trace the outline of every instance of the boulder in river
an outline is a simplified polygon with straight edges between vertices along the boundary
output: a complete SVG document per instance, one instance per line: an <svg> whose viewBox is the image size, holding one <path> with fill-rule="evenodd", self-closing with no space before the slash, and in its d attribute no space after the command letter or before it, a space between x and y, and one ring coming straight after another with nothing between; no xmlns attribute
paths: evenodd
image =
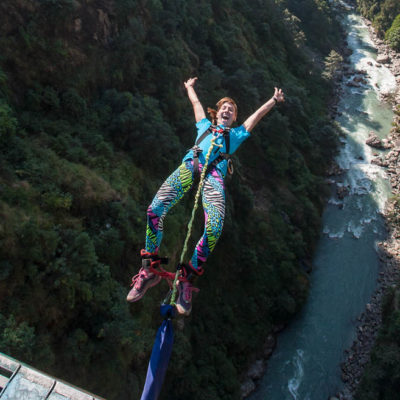
<svg viewBox="0 0 400 400"><path fill-rule="evenodd" d="M371 147L379 149L383 149L384 147L382 142L378 137L372 130L369 134L369 136L366 141L366 144L370 146Z"/></svg>
<svg viewBox="0 0 400 400"><path fill-rule="evenodd" d="M360 83L356 82L354 80L347 82L347 84L346 85L350 87L360 87L361 85Z"/></svg>
<svg viewBox="0 0 400 400"><path fill-rule="evenodd" d="M340 175L344 173L344 170L341 168L339 166L336 162L332 162L332 163L326 172L327 175L329 176Z"/></svg>
<svg viewBox="0 0 400 400"><path fill-rule="evenodd" d="M371 160L371 164L377 165L382 167L386 167L387 166L387 162L386 165L382 158L382 157L377 156L379 157L377 157Z"/></svg>
<svg viewBox="0 0 400 400"><path fill-rule="evenodd" d="M337 186L337 197L342 200L346 196L348 195L350 191L350 187L348 186Z"/></svg>
<svg viewBox="0 0 400 400"><path fill-rule="evenodd" d="M362 84L366 84L368 83L365 78L364 78L360 76L357 76L353 78L353 82L362 83Z"/></svg>
<svg viewBox="0 0 400 400"><path fill-rule="evenodd" d="M390 56L387 54L381 54L377 56L376 62L381 64L385 64L390 62Z"/></svg>

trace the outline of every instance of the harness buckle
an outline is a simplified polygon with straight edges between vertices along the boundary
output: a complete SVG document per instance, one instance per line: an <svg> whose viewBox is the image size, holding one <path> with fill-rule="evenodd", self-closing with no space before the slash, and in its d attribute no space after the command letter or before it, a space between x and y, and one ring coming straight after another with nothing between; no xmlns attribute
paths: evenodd
<svg viewBox="0 0 400 400"><path fill-rule="evenodd" d="M227 161L227 171L229 175L233 175L234 171L234 167L233 162L231 158L228 158Z"/></svg>
<svg viewBox="0 0 400 400"><path fill-rule="evenodd" d="M203 150L199 147L201 146L195 145L190 149L194 152L193 153L194 157L198 157L198 154L203 152Z"/></svg>

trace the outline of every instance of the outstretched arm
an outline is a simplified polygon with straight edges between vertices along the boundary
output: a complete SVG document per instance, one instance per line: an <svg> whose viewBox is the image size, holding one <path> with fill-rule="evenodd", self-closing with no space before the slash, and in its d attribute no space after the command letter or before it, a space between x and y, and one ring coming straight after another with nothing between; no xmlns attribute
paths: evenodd
<svg viewBox="0 0 400 400"><path fill-rule="evenodd" d="M187 90L188 97L192 104L194 112L196 123L205 118L206 116L202 105L200 102L194 89L194 85L197 79L198 79L196 76L195 78L191 78L185 82L184 83L185 87Z"/></svg>
<svg viewBox="0 0 400 400"><path fill-rule="evenodd" d="M253 129L260 120L273 108L276 103L284 101L284 94L281 89L275 88L274 96L270 99L257 110L249 117L247 119L243 124L244 128L249 132Z"/></svg>

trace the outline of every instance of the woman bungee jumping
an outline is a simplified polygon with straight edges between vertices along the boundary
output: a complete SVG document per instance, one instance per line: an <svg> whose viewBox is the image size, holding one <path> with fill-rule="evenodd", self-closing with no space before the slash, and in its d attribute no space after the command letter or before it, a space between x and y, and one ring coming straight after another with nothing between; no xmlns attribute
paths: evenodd
<svg viewBox="0 0 400 400"><path fill-rule="evenodd" d="M186 153L181 165L165 180L147 210L147 225L145 245L145 249L141 250L142 266L137 274L132 279L132 288L128 294L127 301L134 302L142 298L146 291L160 282L161 278L156 269L162 260L158 255L163 233L163 221L168 212L183 196L192 186L196 175L201 173L206 162L206 154L209 156L201 190L203 207L205 216L204 231L194 250L191 260L186 264L181 265L181 279L177 281L178 289L178 297L176 303L176 309L180 314L189 315L191 311L192 291L197 290L192 283L196 276L202 275L204 264L214 248L221 234L225 215L225 196L224 179L230 166L229 155L233 154L244 141L249 137L252 130L261 119L273 108L275 104L284 101L284 94L281 89L275 88L274 95L256 111L239 127L231 128L237 117L237 105L231 98L225 97L218 101L216 110L208 108L211 120L207 119L203 107L198 98L194 88L197 77L188 79L184 84L190 101L193 107L197 130L197 137L194 147Z"/></svg>

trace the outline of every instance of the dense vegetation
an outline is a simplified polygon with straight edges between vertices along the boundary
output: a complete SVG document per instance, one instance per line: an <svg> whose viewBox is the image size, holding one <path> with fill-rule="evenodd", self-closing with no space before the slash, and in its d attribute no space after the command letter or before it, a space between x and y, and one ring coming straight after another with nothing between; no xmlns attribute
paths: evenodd
<svg viewBox="0 0 400 400"><path fill-rule="evenodd" d="M157 308L167 289L165 284L155 288L139 303L128 305L125 300L131 276L139 269L139 250L143 247L146 208L163 179L176 167L195 136L192 111L182 85L189 76L199 76L197 89L204 106L212 106L225 94L237 99L241 121L271 96L275 85L284 88L287 100L258 125L235 159L236 173L228 184L227 215L223 234L201 280L191 316L177 326L175 346L162 397L166 399L238 399L241 374L274 326L286 322L299 310L307 295L309 262L318 233L325 189L322 176L336 149L336 129L326 114L332 87L324 68L324 58L337 49L341 34L327 0L261 0L255 3L244 0L120 0L116 1L50 0L3 0L0 7L0 351L103 396L117 400L139 398L155 333L160 321ZM168 217L162 251L175 263L184 237L193 197L188 196ZM202 222L199 214L195 237L200 234Z"/></svg>
<svg viewBox="0 0 400 400"><path fill-rule="evenodd" d="M394 20L390 28L386 31L385 36L386 40L390 43L391 47L397 51L400 51L400 14L398 14L396 18Z"/></svg>
<svg viewBox="0 0 400 400"><path fill-rule="evenodd" d="M400 2L397 0L357 0L358 8L362 15L371 20L377 32L380 36L385 38L388 42L395 50L400 51Z"/></svg>

